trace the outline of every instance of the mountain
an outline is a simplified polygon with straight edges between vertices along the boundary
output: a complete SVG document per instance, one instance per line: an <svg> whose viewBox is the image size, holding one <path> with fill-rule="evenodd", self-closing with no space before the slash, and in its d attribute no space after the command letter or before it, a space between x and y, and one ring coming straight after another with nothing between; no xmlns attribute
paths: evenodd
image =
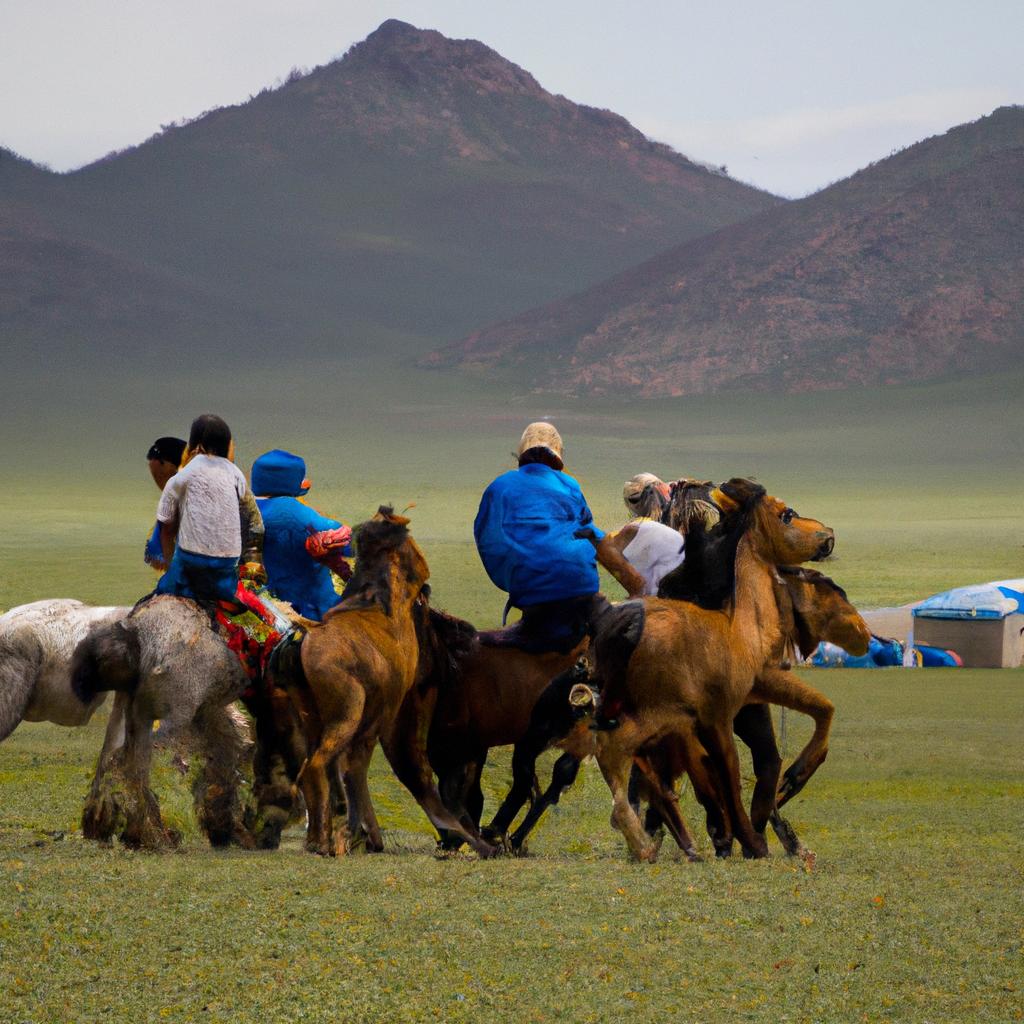
<svg viewBox="0 0 1024 1024"><path fill-rule="evenodd" d="M68 174L56 175L0 152L1 329L25 360L42 368L87 350L94 365L113 354L139 361L159 359L169 343L185 358L339 358L364 351L414 356L472 327L577 291L663 249L777 206L782 200L718 174L643 136L621 117L547 93L529 74L484 45L389 20L341 59L234 106L170 127L143 144Z"/></svg>
<svg viewBox="0 0 1024 1024"><path fill-rule="evenodd" d="M424 360L425 365L492 372L503 367L534 388L564 392L680 395L736 388L795 391L878 384L990 370L1020 362L1024 346L1024 107L1009 107L911 147L805 199L773 208L744 222L675 247L588 290L476 332Z"/></svg>

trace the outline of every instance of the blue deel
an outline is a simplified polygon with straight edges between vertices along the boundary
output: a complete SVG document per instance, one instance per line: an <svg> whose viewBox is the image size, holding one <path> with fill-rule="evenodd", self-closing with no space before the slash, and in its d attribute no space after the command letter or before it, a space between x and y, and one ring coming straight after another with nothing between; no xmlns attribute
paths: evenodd
<svg viewBox="0 0 1024 1024"><path fill-rule="evenodd" d="M578 483L571 476L541 464L528 464L499 476L484 492L473 529L479 554L492 583L509 594L511 604L518 608L597 593L599 586L595 547L589 539L575 537L576 532L587 527L598 540L605 535L596 525Z"/></svg>
<svg viewBox="0 0 1024 1024"><path fill-rule="evenodd" d="M339 528L341 523L320 514L314 509L292 497L257 498L264 525L263 563L267 573L269 590L290 604L301 614L319 621L327 611L341 599L334 589L330 570L313 559L306 550L305 543L311 534ZM345 548L342 554L351 555L350 548Z"/></svg>

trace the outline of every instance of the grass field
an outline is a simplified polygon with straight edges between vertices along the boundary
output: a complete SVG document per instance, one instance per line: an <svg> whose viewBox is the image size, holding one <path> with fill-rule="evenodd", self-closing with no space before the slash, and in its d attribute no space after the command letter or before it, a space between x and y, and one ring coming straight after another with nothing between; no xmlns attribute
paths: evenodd
<svg viewBox="0 0 1024 1024"><path fill-rule="evenodd" d="M277 854L212 853L188 825L186 786L166 767L160 777L169 818L191 830L183 853L158 857L85 844L74 829L100 731L25 726L0 748L0 1019L6 1021L469 1020L473 1019L739 1021L1012 1021L1022 1019L1024 836L1019 815L1024 794L1024 671L812 672L839 707L831 758L791 811L792 819L819 859L813 874L775 853L769 862L684 863L668 845L655 867L631 864L607 823L608 793L593 766L538 832L527 860L434 860L425 819L377 761L373 782L389 852L327 862L302 853L297 829ZM489 797L508 779L507 759L500 759L490 778ZM805 733L790 719L787 742L791 755ZM697 808L687 799L684 808L698 825Z"/></svg>
<svg viewBox="0 0 1024 1024"><path fill-rule="evenodd" d="M77 731L25 725L0 747L0 1021L470 1020L484 1016L532 1020L1007 1021L1024 1019L1022 932L1024 670L998 672L821 672L812 677L839 706L830 758L791 816L819 863L812 875L776 853L769 862L681 864L669 848L654 868L629 864L621 838L608 827L608 793L593 767L539 833L524 861L434 860L427 822L378 761L372 787L389 841L386 855L327 863L302 854L297 830L277 854L212 853L191 825L186 782L164 765L157 780L167 817L187 835L183 853L158 858L83 843L76 825L104 723ZM485 626L497 622L503 600L487 581L472 549L471 523L481 489L503 468L525 421L549 413L566 434L569 468L580 478L600 523L621 523L620 482L642 468L667 476L754 474L775 494L837 528L837 554L827 567L862 607L901 603L952 585L1024 574L1024 484L1019 396L1024 377L779 399L746 395L644 404L509 399L493 387L395 371L385 380L356 363L336 371L296 368L286 385L249 375L232 380L124 382L82 395L68 384L59 415L39 416L54 394L27 386L7 398L0 492L0 608L58 594L103 603L131 602L153 584L139 557L157 500L142 458L153 436L184 431L190 416L206 407L221 410L235 428L243 467L269 446L293 447L307 455L317 506L357 522L383 501L416 502L412 526L430 561L438 603ZM499 755L487 781L491 801L508 780L508 759ZM806 733L790 717L786 746L792 757ZM702 818L687 804L697 834Z"/></svg>

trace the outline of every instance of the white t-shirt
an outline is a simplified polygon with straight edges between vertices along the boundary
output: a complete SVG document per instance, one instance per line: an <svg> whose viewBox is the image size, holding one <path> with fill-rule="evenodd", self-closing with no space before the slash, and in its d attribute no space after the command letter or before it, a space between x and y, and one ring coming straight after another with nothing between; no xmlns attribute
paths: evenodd
<svg viewBox="0 0 1024 1024"><path fill-rule="evenodd" d="M200 454L196 456L166 483L158 506L157 517L162 524L178 520L177 545L190 553L216 557L239 557L241 553L241 534L239 502L248 490L247 481L239 469L228 459Z"/></svg>
<svg viewBox="0 0 1024 1024"><path fill-rule="evenodd" d="M646 584L645 594L656 595L662 578L685 560L685 539L679 532L661 523L650 520L642 520L638 522L637 534L623 549L622 554L644 579Z"/></svg>

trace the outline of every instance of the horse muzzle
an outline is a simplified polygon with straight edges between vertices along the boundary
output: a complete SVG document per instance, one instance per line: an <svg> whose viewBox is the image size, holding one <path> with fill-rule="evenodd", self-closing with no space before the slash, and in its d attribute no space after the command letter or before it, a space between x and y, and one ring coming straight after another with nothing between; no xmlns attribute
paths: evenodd
<svg viewBox="0 0 1024 1024"><path fill-rule="evenodd" d="M827 536L820 546L812 561L821 561L829 557L833 552L835 544L835 535L830 529Z"/></svg>

